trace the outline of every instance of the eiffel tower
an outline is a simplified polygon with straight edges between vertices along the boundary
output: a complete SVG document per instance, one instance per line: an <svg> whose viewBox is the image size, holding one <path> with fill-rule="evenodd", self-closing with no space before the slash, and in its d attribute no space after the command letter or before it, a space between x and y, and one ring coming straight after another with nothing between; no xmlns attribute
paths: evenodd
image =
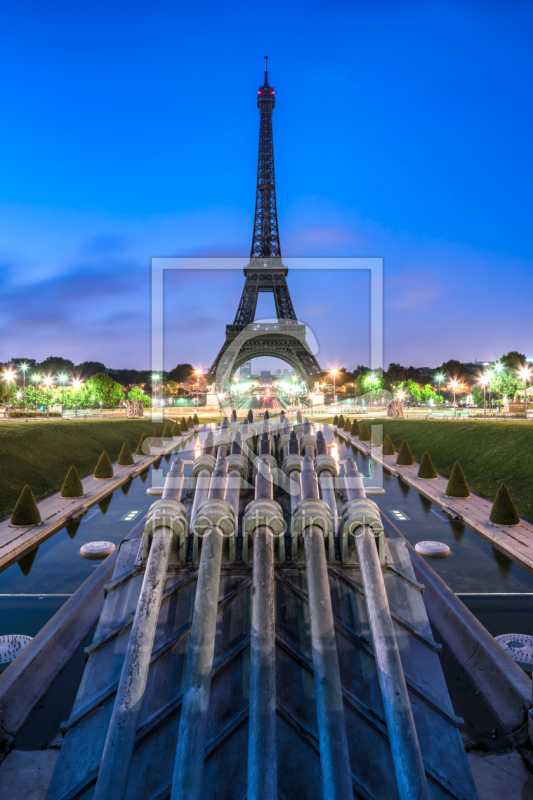
<svg viewBox="0 0 533 800"><path fill-rule="evenodd" d="M275 100L274 89L268 83L267 57L265 57L264 84L259 88L257 102L260 113L260 129L255 213L250 261L244 269L245 283L236 315L233 324L226 326L226 340L208 374L216 383L218 391L224 391L236 370L246 361L263 356L276 357L288 363L303 380L318 376L321 369L305 339L306 326L298 322L294 309L286 279L289 270L282 262L276 202L272 117ZM277 320L265 323L254 322L259 292L273 292Z"/></svg>

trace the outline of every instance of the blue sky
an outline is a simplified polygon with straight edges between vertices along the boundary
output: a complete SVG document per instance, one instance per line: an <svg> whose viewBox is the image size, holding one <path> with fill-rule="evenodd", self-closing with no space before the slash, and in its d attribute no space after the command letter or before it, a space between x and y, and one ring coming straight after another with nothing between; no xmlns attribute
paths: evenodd
<svg viewBox="0 0 533 800"><path fill-rule="evenodd" d="M251 246L259 117L255 102L266 53L277 100L274 127L279 221L283 256L382 256L385 260L385 362L434 366L453 356L465 360L494 358L512 348L533 355L533 332L529 320L533 286L532 195L532 5L525 2L381 2L181 4L166 2L21 2L4 8L0 50L3 122L0 128L0 266L2 270L0 361L19 356L43 358L52 353L78 360L102 360L110 367L150 367L150 257L155 256L242 256L244 265ZM297 314L316 331L322 366L368 364L368 283L361 274L333 284L329 275L315 275L307 281L288 274ZM225 324L233 321L242 282L229 274L208 280L167 280L166 368L182 360L209 367L223 341Z"/></svg>

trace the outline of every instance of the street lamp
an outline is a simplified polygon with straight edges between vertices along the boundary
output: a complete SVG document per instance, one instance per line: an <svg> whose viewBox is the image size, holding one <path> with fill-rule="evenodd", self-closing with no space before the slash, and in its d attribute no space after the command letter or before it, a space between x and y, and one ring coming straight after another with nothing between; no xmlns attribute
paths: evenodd
<svg viewBox="0 0 533 800"><path fill-rule="evenodd" d="M501 373L504 368L504 364L498 363L493 366L494 371L498 374L498 412L501 413Z"/></svg>
<svg viewBox="0 0 533 800"><path fill-rule="evenodd" d="M333 375L334 386L333 401L334 408L336 408L336 376L340 370L334 369L329 372Z"/></svg>
<svg viewBox="0 0 533 800"><path fill-rule="evenodd" d="M480 380L480 382L483 386L484 396L484 416L486 419L486 387L487 383L489 380L489 376L487 375L483 375Z"/></svg>
<svg viewBox="0 0 533 800"><path fill-rule="evenodd" d="M202 371L201 369L197 369L196 368L195 373L197 377L197 390L196 407L196 411L198 411L199 405L199 386L200 376L202 375Z"/></svg>
<svg viewBox="0 0 533 800"><path fill-rule="evenodd" d="M525 404L525 418L527 421L527 381L530 376L530 369L527 367L523 367L519 372L520 376L524 379L524 390L525 394L524 398Z"/></svg>
<svg viewBox="0 0 533 800"><path fill-rule="evenodd" d="M79 416L78 415L78 391L81 385L81 381L77 379L73 381L73 386L75 390L75 417Z"/></svg>
<svg viewBox="0 0 533 800"><path fill-rule="evenodd" d="M63 409L64 411L65 403L65 383L66 383L68 379L67 375L63 374L58 376L58 379L57 377L58 382L63 384Z"/></svg>
<svg viewBox="0 0 533 800"><path fill-rule="evenodd" d="M49 419L49 396L50 386L52 383L52 378L48 376L44 378L43 382L47 388L47 419Z"/></svg>
<svg viewBox="0 0 533 800"><path fill-rule="evenodd" d="M11 379L12 381L14 377L14 373L11 369L4 372L4 380L7 381L8 389L8 397L7 414L7 418L10 419L10 385Z"/></svg>
<svg viewBox="0 0 533 800"><path fill-rule="evenodd" d="M41 375L37 373L35 373L32 377L31 379L34 384L38 384L41 379ZM37 411L38 405L38 403L37 396L36 394L35 403L35 408Z"/></svg>
<svg viewBox="0 0 533 800"><path fill-rule="evenodd" d="M23 373L23 412L25 412L25 377L26 371L29 367L29 364L25 362L19 365L20 368Z"/></svg>
<svg viewBox="0 0 533 800"><path fill-rule="evenodd" d="M438 393L439 399L439 405L440 407L441 399L441 383L444 381L445 377L443 374L436 374L435 379L438 384L438 389L439 395Z"/></svg>
<svg viewBox="0 0 533 800"><path fill-rule="evenodd" d="M455 380L451 380L450 383L450 387L453 391L453 399L454 415L454 419L456 416L456 390L459 386L459 381Z"/></svg>

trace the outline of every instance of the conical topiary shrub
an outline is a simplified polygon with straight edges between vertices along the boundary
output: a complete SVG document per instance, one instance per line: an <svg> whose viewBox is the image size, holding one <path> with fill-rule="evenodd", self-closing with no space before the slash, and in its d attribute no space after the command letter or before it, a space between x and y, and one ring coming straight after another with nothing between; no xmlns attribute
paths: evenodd
<svg viewBox="0 0 533 800"><path fill-rule="evenodd" d="M158 428L156 428L152 436L151 441L151 446L156 447L161 447L163 444L161 436L161 434Z"/></svg>
<svg viewBox="0 0 533 800"><path fill-rule="evenodd" d="M497 492L490 516L490 521L496 525L516 525L520 523L520 519L517 511L506 485L502 483Z"/></svg>
<svg viewBox="0 0 533 800"><path fill-rule="evenodd" d="M192 417L189 417L187 421L187 425L188 429L193 429L194 427L194 423Z"/></svg>
<svg viewBox="0 0 533 800"><path fill-rule="evenodd" d="M118 465L123 466L129 466L135 464L128 442L124 442L118 458Z"/></svg>
<svg viewBox="0 0 533 800"><path fill-rule="evenodd" d="M380 448L382 444L379 434L377 429L373 428L372 427L371 442L371 446L375 448Z"/></svg>
<svg viewBox="0 0 533 800"><path fill-rule="evenodd" d="M172 438L172 431L171 427L169 423L167 423L163 431L163 438Z"/></svg>
<svg viewBox="0 0 533 800"><path fill-rule="evenodd" d="M340 429L344 429L345 420L343 415L341 414L338 419L337 427Z"/></svg>
<svg viewBox="0 0 533 800"><path fill-rule="evenodd" d="M338 415L335 415L333 419L333 423L331 423L335 426L339 425L338 424L339 419Z"/></svg>
<svg viewBox="0 0 533 800"><path fill-rule="evenodd" d="M364 423L360 428L359 435L359 440L365 442L369 442L371 437L367 427Z"/></svg>
<svg viewBox="0 0 533 800"><path fill-rule="evenodd" d="M396 452L393 443L389 434L386 434L384 438L382 449L382 454L385 456L394 456Z"/></svg>
<svg viewBox="0 0 533 800"><path fill-rule="evenodd" d="M148 451L146 454L143 448L143 444L147 438L147 434L143 433L140 439L136 449L135 452L136 455L141 456L145 455L150 453L149 447L147 445L146 447Z"/></svg>
<svg viewBox="0 0 533 800"><path fill-rule="evenodd" d="M346 418L344 427L344 431L349 433L351 430L351 428L352 424L350 419L348 418Z"/></svg>
<svg viewBox="0 0 533 800"><path fill-rule="evenodd" d="M450 476L446 491L446 495L452 497L457 497L466 498L470 497L470 492L462 469L458 461L455 463Z"/></svg>
<svg viewBox="0 0 533 800"><path fill-rule="evenodd" d="M183 433L187 433L188 431L187 421L186 421L185 417L183 417L180 424L182 432Z"/></svg>
<svg viewBox="0 0 533 800"><path fill-rule="evenodd" d="M19 496L11 517L11 524L20 526L33 525L38 525L41 521L41 516L33 495L30 485L26 485Z"/></svg>
<svg viewBox="0 0 533 800"><path fill-rule="evenodd" d="M438 477L430 456L426 450L423 455L420 464L418 472L418 477L424 479L430 480L435 479Z"/></svg>
<svg viewBox="0 0 533 800"><path fill-rule="evenodd" d="M181 436L181 428L180 424L176 421L173 426L171 432L173 437L177 437Z"/></svg>
<svg viewBox="0 0 533 800"><path fill-rule="evenodd" d="M195 413L194 417L193 418L194 425L196 426L200 424L200 422L197 414Z"/></svg>
<svg viewBox="0 0 533 800"><path fill-rule="evenodd" d="M61 497L68 498L75 498L82 497L84 494L83 487L77 470L75 466L71 466L69 469L61 490Z"/></svg>
<svg viewBox="0 0 533 800"><path fill-rule="evenodd" d="M397 457L396 464L403 466L414 466L414 460L412 455L407 441L403 440L402 444Z"/></svg>
<svg viewBox="0 0 533 800"><path fill-rule="evenodd" d="M353 436L359 436L359 427L357 419L354 418L354 419L351 426L350 433Z"/></svg>
<svg viewBox="0 0 533 800"><path fill-rule="evenodd" d="M99 479L105 479L113 477L113 468L107 452L104 450L99 459L94 472L94 478Z"/></svg>

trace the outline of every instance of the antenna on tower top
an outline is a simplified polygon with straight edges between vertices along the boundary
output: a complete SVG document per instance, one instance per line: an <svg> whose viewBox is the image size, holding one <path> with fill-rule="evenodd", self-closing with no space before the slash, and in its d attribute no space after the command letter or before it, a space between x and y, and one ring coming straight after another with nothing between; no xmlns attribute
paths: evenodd
<svg viewBox="0 0 533 800"><path fill-rule="evenodd" d="M267 83L268 67L268 63L267 65L268 60L268 56L266 56L264 57L265 65L265 83Z"/></svg>

